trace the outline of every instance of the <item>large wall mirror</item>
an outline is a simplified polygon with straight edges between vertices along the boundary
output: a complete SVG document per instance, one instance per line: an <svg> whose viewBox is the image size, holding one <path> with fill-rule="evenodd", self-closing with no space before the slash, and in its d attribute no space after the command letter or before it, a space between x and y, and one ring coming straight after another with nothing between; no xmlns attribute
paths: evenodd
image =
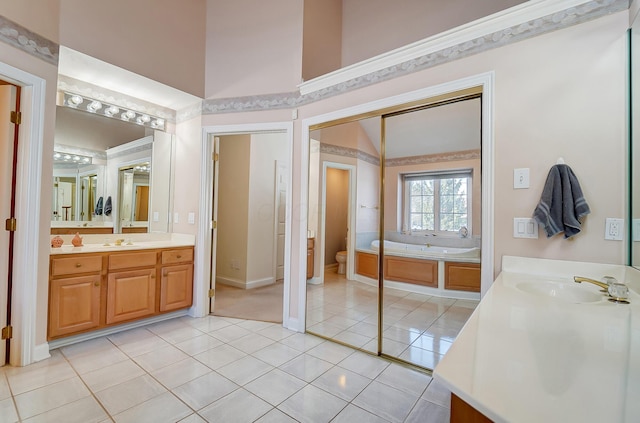
<svg viewBox="0 0 640 423"><path fill-rule="evenodd" d="M632 24L630 32L630 108L631 112L630 121L630 175L629 180L630 194L629 203L630 201L629 244L629 265L636 267L640 267L640 18L636 16Z"/></svg>
<svg viewBox="0 0 640 423"><path fill-rule="evenodd" d="M371 353L379 353L432 370L444 355L480 299L481 253L481 93L475 89L368 115L321 125L311 130L310 137L307 293L307 331Z"/></svg>
<svg viewBox="0 0 640 423"><path fill-rule="evenodd" d="M172 164L173 137L169 134L133 123L80 110L80 103L76 108L57 106L56 121L51 216L51 234L95 233L99 234L145 232L170 232L170 203Z"/></svg>

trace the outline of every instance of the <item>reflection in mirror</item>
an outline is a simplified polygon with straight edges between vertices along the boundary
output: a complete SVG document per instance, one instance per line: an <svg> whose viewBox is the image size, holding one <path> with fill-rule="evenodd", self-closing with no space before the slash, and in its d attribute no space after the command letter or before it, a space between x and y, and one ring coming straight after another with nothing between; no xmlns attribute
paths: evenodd
<svg viewBox="0 0 640 423"><path fill-rule="evenodd" d="M122 233L142 233L147 232L148 228L149 210L149 173L151 169L149 162L140 162L119 169L120 227Z"/></svg>
<svg viewBox="0 0 640 423"><path fill-rule="evenodd" d="M172 167L173 137L169 134L133 123L107 117L59 105L56 110L56 120L54 166L54 190L52 198L52 234L143 232L168 232ZM120 168L145 163L148 168L146 172L137 172L131 186L134 191L127 197L122 196ZM149 169L152 165L158 171L150 175ZM124 207L129 207L127 214L122 212ZM118 198L122 198L126 201L122 204Z"/></svg>
<svg viewBox="0 0 640 423"><path fill-rule="evenodd" d="M476 306L480 298L481 188L480 172L481 166L480 96L474 95L464 101L447 102L388 115L382 115L314 129L310 134L307 292L306 329L310 332L369 352L382 354L426 368L434 368ZM380 301L378 296L381 273L383 282Z"/></svg>
<svg viewBox="0 0 640 423"><path fill-rule="evenodd" d="M312 131L310 135L309 191L307 287L307 310L306 325L309 332L375 353L378 351L377 333L378 321L378 295L376 262L358 255L359 251L378 237L380 184L379 167L379 136L372 139L363 128L370 126L380 128L380 117L344 123ZM369 277L357 274L358 270Z"/></svg>

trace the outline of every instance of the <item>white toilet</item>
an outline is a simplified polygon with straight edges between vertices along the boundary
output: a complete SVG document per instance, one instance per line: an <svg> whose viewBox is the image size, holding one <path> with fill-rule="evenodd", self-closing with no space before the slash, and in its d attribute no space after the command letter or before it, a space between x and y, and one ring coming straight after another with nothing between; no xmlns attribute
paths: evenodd
<svg viewBox="0 0 640 423"><path fill-rule="evenodd" d="M348 251L338 251L335 258L338 264L338 268L337 273L340 274L345 274L346 270L347 252Z"/></svg>

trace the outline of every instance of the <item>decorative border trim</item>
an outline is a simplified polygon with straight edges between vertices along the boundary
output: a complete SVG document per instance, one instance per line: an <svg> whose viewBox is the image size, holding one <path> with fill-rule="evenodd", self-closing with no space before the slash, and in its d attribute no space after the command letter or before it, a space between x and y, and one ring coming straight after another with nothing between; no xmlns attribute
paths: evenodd
<svg viewBox="0 0 640 423"><path fill-rule="evenodd" d="M481 150L465 150L467 151L462 151L442 153L426 155L413 156L387 159L385 163L387 167L406 166L423 164L427 164L446 161L454 161L480 159L481 157Z"/></svg>
<svg viewBox="0 0 640 423"><path fill-rule="evenodd" d="M535 3L527 2L521 7L490 16L480 22L471 23L444 33L426 39L311 80L299 85L300 94L294 92L264 95L203 100L202 114L216 114L293 108L420 71L436 66L557 30L572 26L625 10L629 8L629 0L595 0L591 1L577 0L551 0ZM487 33L483 35L478 35L484 28ZM558 11L559 6L566 8Z"/></svg>
<svg viewBox="0 0 640 423"><path fill-rule="evenodd" d="M49 63L57 66L59 58L59 45L2 16L0 16L0 40L12 46Z"/></svg>
<svg viewBox="0 0 640 423"><path fill-rule="evenodd" d="M353 148L328 144L320 143L320 152L326 154L330 154L357 159L357 160L361 160L377 166L381 163L379 157L361 151Z"/></svg>

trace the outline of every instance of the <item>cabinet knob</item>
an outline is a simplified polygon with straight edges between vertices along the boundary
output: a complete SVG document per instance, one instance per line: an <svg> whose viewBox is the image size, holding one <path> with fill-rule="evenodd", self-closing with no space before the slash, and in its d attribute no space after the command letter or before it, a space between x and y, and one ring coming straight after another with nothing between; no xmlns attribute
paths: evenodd
<svg viewBox="0 0 640 423"><path fill-rule="evenodd" d="M78 268L82 267L82 264L80 263L76 263L75 267Z"/></svg>
<svg viewBox="0 0 640 423"><path fill-rule="evenodd" d="M151 274L150 278L153 279L155 279L155 274Z"/></svg>
<svg viewBox="0 0 640 423"><path fill-rule="evenodd" d="M169 273L165 270L164 272L163 270L163 276L165 276L165 278L168 274Z"/></svg>
<svg viewBox="0 0 640 423"><path fill-rule="evenodd" d="M179 259L183 257L180 255L175 256Z"/></svg>
<svg viewBox="0 0 640 423"><path fill-rule="evenodd" d="M94 286L99 287L100 286L100 282L94 282Z"/></svg>

